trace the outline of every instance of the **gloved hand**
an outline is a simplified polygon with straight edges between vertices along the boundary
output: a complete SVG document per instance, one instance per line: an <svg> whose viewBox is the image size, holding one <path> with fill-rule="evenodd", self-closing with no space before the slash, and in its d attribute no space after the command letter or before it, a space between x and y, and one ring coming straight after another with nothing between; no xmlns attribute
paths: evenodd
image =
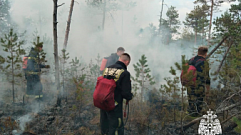
<svg viewBox="0 0 241 135"><path fill-rule="evenodd" d="M46 65L46 68L50 68L50 65Z"/></svg>

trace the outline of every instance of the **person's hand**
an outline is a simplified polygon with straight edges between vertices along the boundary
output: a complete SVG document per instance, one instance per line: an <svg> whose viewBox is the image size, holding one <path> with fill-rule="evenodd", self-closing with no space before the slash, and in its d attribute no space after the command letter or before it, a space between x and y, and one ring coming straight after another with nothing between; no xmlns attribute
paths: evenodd
<svg viewBox="0 0 241 135"><path fill-rule="evenodd" d="M46 68L50 68L50 65L46 65Z"/></svg>

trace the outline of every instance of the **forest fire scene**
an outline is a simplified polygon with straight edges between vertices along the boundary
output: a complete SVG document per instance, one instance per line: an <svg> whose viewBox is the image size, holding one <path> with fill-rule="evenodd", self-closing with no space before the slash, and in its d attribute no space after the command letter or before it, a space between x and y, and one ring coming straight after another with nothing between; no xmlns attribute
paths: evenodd
<svg viewBox="0 0 241 135"><path fill-rule="evenodd" d="M34 0L0 0L0 135L197 135L241 135L241 0L120 0Z"/></svg>

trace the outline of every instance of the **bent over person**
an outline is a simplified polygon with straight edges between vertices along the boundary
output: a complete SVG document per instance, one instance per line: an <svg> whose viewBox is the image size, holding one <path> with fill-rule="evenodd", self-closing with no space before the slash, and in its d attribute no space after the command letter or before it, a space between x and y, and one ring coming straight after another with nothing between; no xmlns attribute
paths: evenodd
<svg viewBox="0 0 241 135"><path fill-rule="evenodd" d="M115 64L108 67L104 70L103 74L104 78L113 78L116 82L116 88L114 92L114 99L116 103L115 109L111 111L108 111L100 110L100 114L101 134L104 135L124 135L124 131L123 114L123 99L125 99L128 101L132 99L133 95L131 92L131 87L130 74L127 70L127 66L128 66L130 62L130 58L129 54L125 53L123 53Z"/></svg>
<svg viewBox="0 0 241 135"><path fill-rule="evenodd" d="M28 57L27 66L26 76L27 84L27 88L26 97L30 97L41 98L43 97L42 86L40 79L41 68L49 68L49 65L45 65L41 64L39 54L42 50L43 45L41 43L39 46L38 44L35 48L31 48L31 50Z"/></svg>
<svg viewBox="0 0 241 135"><path fill-rule="evenodd" d="M206 59L208 48L204 46L202 46L198 48L198 55L189 60L189 65L193 65L196 69L197 73L196 81L196 85L188 88L187 92L188 96L188 97L189 106L188 111L190 115L195 117L201 115L202 107L204 104L204 97L211 96L209 95L210 85L209 66L209 64Z"/></svg>

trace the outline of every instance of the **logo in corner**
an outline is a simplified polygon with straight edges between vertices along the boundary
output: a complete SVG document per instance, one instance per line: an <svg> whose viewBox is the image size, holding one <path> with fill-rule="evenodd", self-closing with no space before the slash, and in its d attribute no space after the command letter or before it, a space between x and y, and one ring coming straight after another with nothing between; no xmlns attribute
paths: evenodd
<svg viewBox="0 0 241 135"><path fill-rule="evenodd" d="M217 135L222 134L222 131L220 122L217 118L217 115L213 114L213 110L212 112L209 108L209 111L207 111L207 115L203 115L202 117L203 117L200 122L198 130L198 134L203 135Z"/></svg>

